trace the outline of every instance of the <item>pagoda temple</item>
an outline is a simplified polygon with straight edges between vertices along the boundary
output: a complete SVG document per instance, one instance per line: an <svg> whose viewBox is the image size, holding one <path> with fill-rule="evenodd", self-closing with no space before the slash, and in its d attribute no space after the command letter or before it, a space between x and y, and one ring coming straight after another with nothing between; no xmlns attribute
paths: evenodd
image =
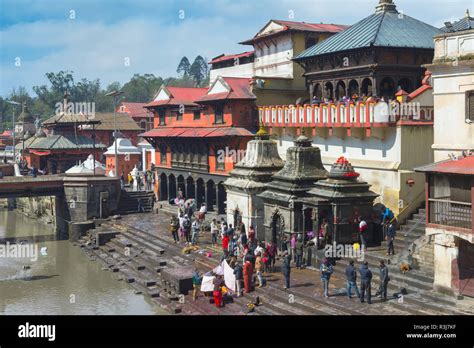
<svg viewBox="0 0 474 348"><path fill-rule="evenodd" d="M369 223L372 219L374 200L379 196L370 190L370 185L367 183L358 179L360 175L354 169L349 161L345 157L341 157L332 165L327 179L319 181L315 184L314 188L308 192L308 196L300 200L303 205L303 229L305 233L311 231L319 231L321 225L324 218L331 224L333 233L332 238L333 242L344 244L350 244L359 241L358 228L358 218L361 217ZM379 242L374 230L369 227L369 242Z"/></svg>
<svg viewBox="0 0 474 348"><path fill-rule="evenodd" d="M302 133L294 143L294 146L287 149L286 161L283 169L272 176L272 181L268 183L266 191L259 195L264 204L264 213L265 219L264 224L266 241L271 241L281 248L281 238L286 234L288 238L292 233L303 234L301 227L303 219L301 198L306 197L308 192L312 189L315 181L326 179L328 173L324 168L321 159L320 149L312 146L311 141Z"/></svg>
<svg viewBox="0 0 474 348"><path fill-rule="evenodd" d="M266 183L270 182L273 175L284 167L284 162L278 154L277 143L269 138L269 134L261 127L254 139L247 144L247 148L244 159L235 165L234 169L230 173L230 178L225 181L224 185L227 191L227 221L233 221L234 226L238 226L242 223L248 228L252 225L255 229L257 239L264 240L264 216L262 199L258 195L267 189Z"/></svg>
<svg viewBox="0 0 474 348"><path fill-rule="evenodd" d="M422 65L432 62L434 51L433 36L440 33L439 29L415 19L397 10L392 0L380 0L375 12L343 31L309 48L297 56L294 60L304 66L307 85L308 84L312 101L314 96L320 99L338 100L345 96L359 95L374 96L392 98L399 87L409 93L419 87L425 70Z"/></svg>

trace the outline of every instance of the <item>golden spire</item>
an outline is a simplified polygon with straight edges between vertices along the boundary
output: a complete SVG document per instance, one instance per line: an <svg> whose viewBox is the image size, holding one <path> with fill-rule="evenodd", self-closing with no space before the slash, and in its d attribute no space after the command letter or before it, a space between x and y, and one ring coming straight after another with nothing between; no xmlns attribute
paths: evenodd
<svg viewBox="0 0 474 348"><path fill-rule="evenodd" d="M262 139L262 140L270 138L268 133L265 129L263 122L260 122L259 129L256 134L256 138L258 139Z"/></svg>

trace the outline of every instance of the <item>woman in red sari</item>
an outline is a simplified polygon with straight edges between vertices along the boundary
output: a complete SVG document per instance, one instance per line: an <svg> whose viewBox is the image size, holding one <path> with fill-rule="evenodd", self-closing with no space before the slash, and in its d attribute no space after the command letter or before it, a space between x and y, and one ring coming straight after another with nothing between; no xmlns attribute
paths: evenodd
<svg viewBox="0 0 474 348"><path fill-rule="evenodd" d="M246 293L250 293L252 288L253 267L252 263L248 260L247 260L244 265L244 288Z"/></svg>

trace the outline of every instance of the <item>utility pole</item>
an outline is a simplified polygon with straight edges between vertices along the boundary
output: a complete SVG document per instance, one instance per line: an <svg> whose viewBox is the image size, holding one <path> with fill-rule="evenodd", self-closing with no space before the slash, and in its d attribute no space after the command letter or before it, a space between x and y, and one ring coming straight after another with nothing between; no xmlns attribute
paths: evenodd
<svg viewBox="0 0 474 348"><path fill-rule="evenodd" d="M16 161L16 150L15 145L16 147L16 143L15 120L15 114L16 106L21 105L21 104L15 101L10 100L6 100L6 102L10 104L15 106L13 110L13 128L12 132L13 140L13 163L17 162Z"/></svg>
<svg viewBox="0 0 474 348"><path fill-rule="evenodd" d="M105 95L108 96L114 97L114 113L113 111L114 117L114 135L113 133L114 141L115 162L115 177L118 177L118 158L117 141L117 137L118 133L117 126L116 113L117 103L120 95L124 93L123 91L119 91L115 90Z"/></svg>

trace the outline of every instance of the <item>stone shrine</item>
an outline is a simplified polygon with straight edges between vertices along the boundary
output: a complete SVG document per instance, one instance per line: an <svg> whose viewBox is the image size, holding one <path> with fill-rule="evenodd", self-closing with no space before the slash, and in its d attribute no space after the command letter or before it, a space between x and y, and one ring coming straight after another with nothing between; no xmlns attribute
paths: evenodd
<svg viewBox="0 0 474 348"><path fill-rule="evenodd" d="M248 143L245 157L242 161L235 165L235 169L230 172L230 178L224 182L227 192L227 221L236 226L243 222L247 230L251 226L255 227L256 234L256 238L261 240L265 239L264 230L264 215L262 198L257 195L265 191L267 183L271 181L272 175L283 168L284 162L278 154L277 144L274 140L270 140L267 132L261 127L257 133L255 139Z"/></svg>

